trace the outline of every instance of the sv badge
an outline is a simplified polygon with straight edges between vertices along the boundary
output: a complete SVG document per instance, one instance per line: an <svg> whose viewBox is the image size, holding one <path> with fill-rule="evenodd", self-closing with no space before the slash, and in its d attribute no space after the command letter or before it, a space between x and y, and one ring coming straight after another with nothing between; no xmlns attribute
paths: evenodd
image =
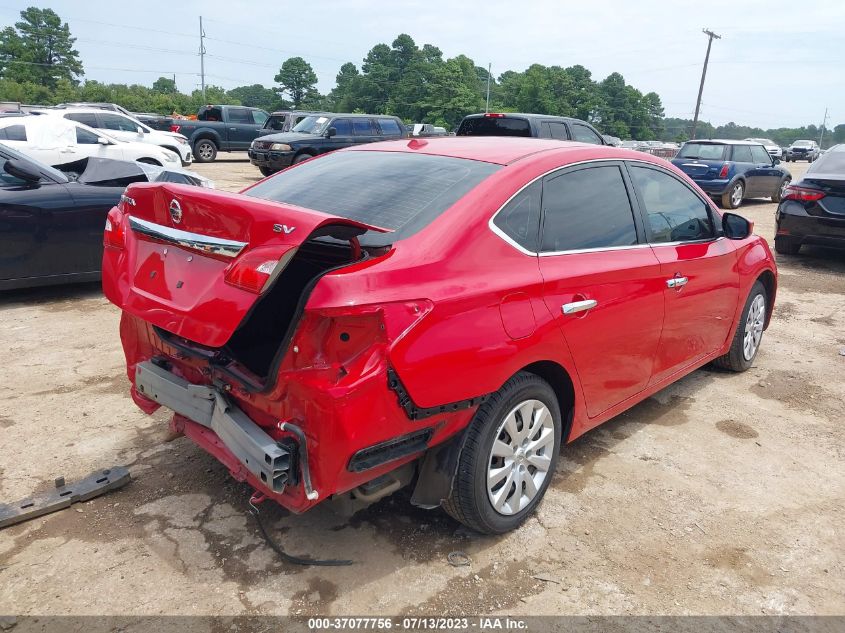
<svg viewBox="0 0 845 633"><path fill-rule="evenodd" d="M273 231L279 233L291 234L296 228L295 226L290 226L283 224L273 224Z"/></svg>

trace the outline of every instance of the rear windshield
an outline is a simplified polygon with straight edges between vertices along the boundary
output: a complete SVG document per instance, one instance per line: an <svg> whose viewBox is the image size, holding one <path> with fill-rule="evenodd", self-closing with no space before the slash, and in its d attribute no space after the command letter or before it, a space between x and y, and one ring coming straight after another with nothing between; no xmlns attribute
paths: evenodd
<svg viewBox="0 0 845 633"><path fill-rule="evenodd" d="M299 206L392 230L391 234L370 232L361 237L361 244L369 246L387 245L410 236L426 226L483 180L502 167L490 163L449 157L393 152L353 151L332 153L281 172L246 191L246 195Z"/></svg>
<svg viewBox="0 0 845 633"><path fill-rule="evenodd" d="M460 125L456 135L463 136L507 136L528 137L532 136L530 125L527 119L508 117L478 117L476 118L465 118Z"/></svg>
<svg viewBox="0 0 845 633"><path fill-rule="evenodd" d="M821 155L817 160L812 163L807 171L808 174L814 173L829 174L835 174L840 175L843 180L845 180L845 149L840 150L829 151Z"/></svg>
<svg viewBox="0 0 845 633"><path fill-rule="evenodd" d="M725 156L726 145L707 143L686 143L681 149L676 157L680 158L684 158L708 160L723 160Z"/></svg>

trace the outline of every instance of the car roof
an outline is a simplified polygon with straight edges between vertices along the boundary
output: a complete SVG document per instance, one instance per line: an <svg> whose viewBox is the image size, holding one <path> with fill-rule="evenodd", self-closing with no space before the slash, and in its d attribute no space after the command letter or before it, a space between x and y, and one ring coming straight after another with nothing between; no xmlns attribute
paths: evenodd
<svg viewBox="0 0 845 633"><path fill-rule="evenodd" d="M467 115L463 119L472 118L479 118L487 116L485 115L496 114L495 118L499 118L516 117L530 119L557 120L584 123L588 122L572 117L553 115L549 115L534 113L502 112L500 113L478 113Z"/></svg>
<svg viewBox="0 0 845 633"><path fill-rule="evenodd" d="M271 116L275 116L293 114L333 114L328 112L316 110L282 110L280 111L275 111L271 112Z"/></svg>
<svg viewBox="0 0 845 633"><path fill-rule="evenodd" d="M756 141L748 140L718 139L695 139L687 141L687 143L706 144L740 145L762 145L762 143Z"/></svg>
<svg viewBox="0 0 845 633"><path fill-rule="evenodd" d="M486 162L495 164L506 165L535 154L555 150L577 152L583 154L584 150L593 150L589 158L598 159L643 159L644 153L606 146L578 142L526 137L474 136L456 136L454 137L436 137L421 139L386 141L356 146L342 151L387 151L428 154Z"/></svg>

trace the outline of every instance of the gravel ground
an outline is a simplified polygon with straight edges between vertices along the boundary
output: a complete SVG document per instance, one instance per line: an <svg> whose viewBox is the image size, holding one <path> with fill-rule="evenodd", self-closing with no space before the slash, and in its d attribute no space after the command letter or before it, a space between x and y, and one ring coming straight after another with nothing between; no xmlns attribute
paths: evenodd
<svg viewBox="0 0 845 633"><path fill-rule="evenodd" d="M538 513L519 531L498 538L472 535L441 512L416 511L400 493L347 520L322 507L298 518L267 506L267 519L290 552L352 558L358 563L346 568L298 568L281 563L264 544L247 512L248 488L232 480L223 467L183 438L169 439L163 412L147 418L131 403L118 334L118 310L102 297L97 284L6 293L0 298L0 344L5 361L0 366L0 497L9 502L50 487L58 474L72 481L100 468L126 463L134 481L121 490L65 511L0 531L0 614L483 614L845 614L843 428L845 355L845 253L815 248L797 257L779 257L780 287L776 311L754 368L740 375L701 369L562 450L561 466ZM224 160L195 168L232 191L258 179L257 171L244 160ZM768 240L773 234L774 204L753 200L740 209ZM471 566L451 568L445 556L456 549L470 554ZM789 168L797 178L807 167L790 163Z"/></svg>

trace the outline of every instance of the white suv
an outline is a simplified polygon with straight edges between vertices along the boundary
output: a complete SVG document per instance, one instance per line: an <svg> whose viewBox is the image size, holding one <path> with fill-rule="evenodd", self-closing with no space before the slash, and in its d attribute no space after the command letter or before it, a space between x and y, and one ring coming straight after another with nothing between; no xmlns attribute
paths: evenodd
<svg viewBox="0 0 845 633"><path fill-rule="evenodd" d="M189 166L193 160L190 144L185 136L177 133L155 130L151 128L132 117L118 112L89 107L79 107L42 111L51 114L58 115L85 125L92 128L104 130L111 136L124 141L150 143L171 151L179 155L183 166Z"/></svg>

